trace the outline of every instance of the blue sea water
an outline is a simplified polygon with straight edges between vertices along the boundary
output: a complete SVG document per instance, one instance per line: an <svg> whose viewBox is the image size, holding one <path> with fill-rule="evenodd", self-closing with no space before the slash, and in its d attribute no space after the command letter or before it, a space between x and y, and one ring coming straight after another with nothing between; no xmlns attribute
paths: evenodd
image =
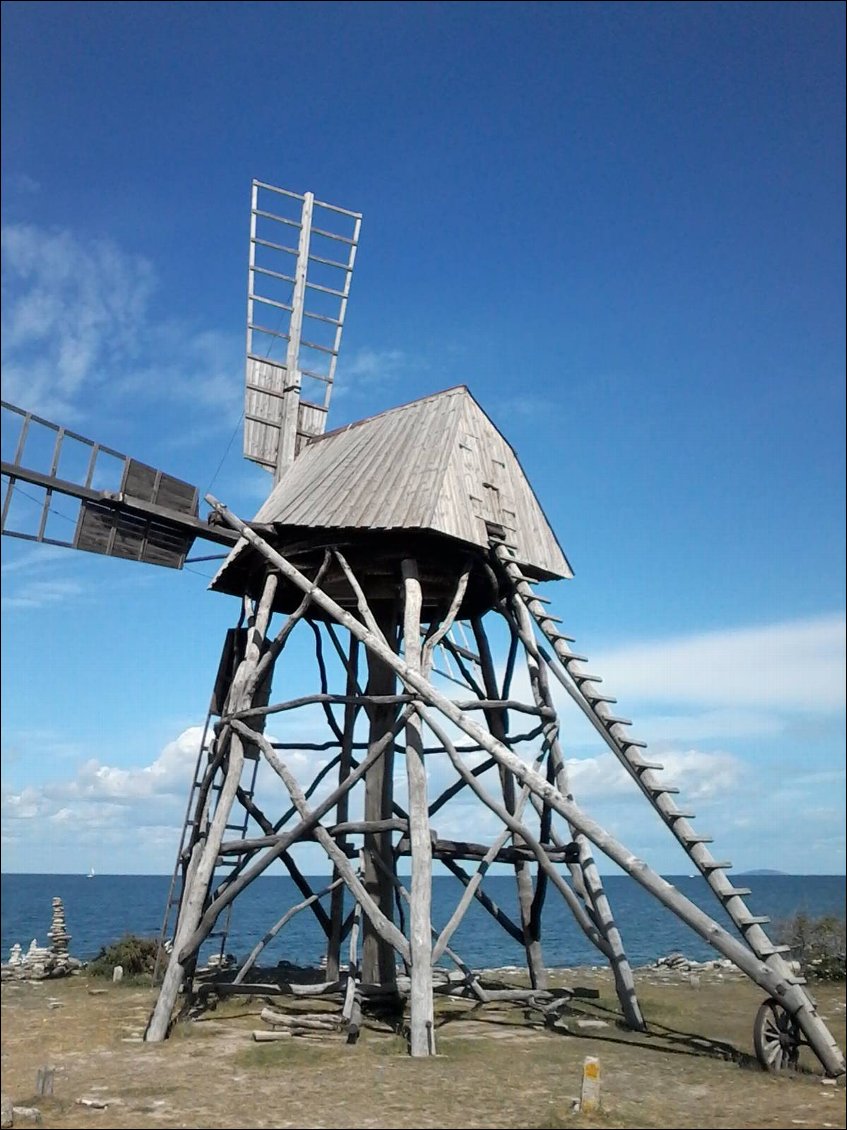
<svg viewBox="0 0 847 1130"><path fill-rule="evenodd" d="M48 944L52 897L63 898L72 954L86 961L127 932L148 936L159 935L170 879L164 876L2 875L0 886L2 893L2 956L5 961L14 942L26 948L34 937L41 945ZM680 951L694 960L720 956L628 876L604 876L604 883L632 965L644 965L671 951ZM747 901L754 914L768 914L776 922L800 911L815 916L830 914L845 917L845 877L837 876L752 875L742 881L754 891ZM255 943L284 912L302 898L288 876L258 878L236 901L226 950L243 959ZM474 969L523 963L522 948L475 902L451 941L452 948ZM602 959L577 926L560 896L551 888L545 903L542 942L545 960L549 966L573 966L599 963ZM263 955L263 963L274 964L282 959L298 964L317 964L325 950L322 930L309 909L298 914L286 925ZM722 924L732 927L702 877L669 877L678 889ZM444 925L461 894L461 884L451 876L436 876L433 885L433 918L436 926ZM496 874L485 879L485 891L508 913L517 919L514 876ZM321 890L328 880L313 878L313 889Z"/></svg>

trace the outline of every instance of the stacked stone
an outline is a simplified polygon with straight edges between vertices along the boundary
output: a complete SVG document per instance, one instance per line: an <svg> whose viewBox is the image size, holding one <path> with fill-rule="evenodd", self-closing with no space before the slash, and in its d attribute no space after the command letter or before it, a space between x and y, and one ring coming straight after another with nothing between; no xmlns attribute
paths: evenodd
<svg viewBox="0 0 847 1130"><path fill-rule="evenodd" d="M32 939L27 952L23 951L19 943L13 944L8 962L3 963L0 972L4 981L10 978L29 980L38 980L46 978L65 976L79 970L84 965L81 961L70 956L67 946L72 936L67 932L63 902L57 897L52 899L52 921L48 936L52 942L50 946L39 946L36 939Z"/></svg>
<svg viewBox="0 0 847 1130"><path fill-rule="evenodd" d="M68 955L68 944L71 938L66 929L65 913L62 898L54 897L52 901L52 921L48 936L52 942L52 952L58 960L67 959Z"/></svg>

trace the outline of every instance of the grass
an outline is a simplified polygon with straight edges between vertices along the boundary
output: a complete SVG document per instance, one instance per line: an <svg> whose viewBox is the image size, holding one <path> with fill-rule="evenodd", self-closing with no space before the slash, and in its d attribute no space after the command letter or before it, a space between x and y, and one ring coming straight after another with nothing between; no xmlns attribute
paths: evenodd
<svg viewBox="0 0 847 1130"><path fill-rule="evenodd" d="M822 1086L816 1060L806 1057L800 1075L769 1077L752 1061L752 1022L764 994L745 979L732 975L701 977L698 989L678 976L654 971L639 975L639 996L650 1026L648 1034L632 1033L617 1023L616 1001L607 972L587 970L561 976L598 994L594 999L573 1000L556 1030L546 1029L525 1009L440 1002L436 1016L437 1058L412 1061L400 1036L364 1026L359 1044L293 1039L267 1044L252 1042L250 1031L264 1026L259 1017L265 999L227 999L201 1019L180 1023L165 1045L138 1044L154 998L149 990L119 983L94 996L84 975L47 985L3 984L3 1085L17 1104L41 1106L45 1128L107 1126L127 1130L143 1127L296 1127L493 1128L547 1130L557 1127L729 1128L844 1127L844 1090ZM601 1059L603 1110L589 1119L574 1110L585 1055ZM821 1011L842 1047L845 1039L843 987L823 983L815 989ZM53 1100L32 1099L36 1070L47 1062L56 1067ZM110 1103L107 1112L79 1107L77 1098L96 1094ZM603 1027L580 1027L580 1022L600 1020ZM274 997L273 1008L290 1007Z"/></svg>

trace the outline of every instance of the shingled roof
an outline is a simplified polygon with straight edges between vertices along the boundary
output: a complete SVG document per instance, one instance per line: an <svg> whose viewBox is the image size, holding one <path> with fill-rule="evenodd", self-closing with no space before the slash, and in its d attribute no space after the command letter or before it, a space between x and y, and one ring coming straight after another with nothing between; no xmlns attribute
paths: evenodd
<svg viewBox="0 0 847 1130"><path fill-rule="evenodd" d="M431 531L483 549L489 545L488 523L503 527L507 541L516 547L516 560L536 573L552 579L572 576L571 569L512 449L464 385L458 386L354 423L309 441L255 516L255 522L299 530ZM243 551L243 543L235 548L213 583L217 588L230 563Z"/></svg>

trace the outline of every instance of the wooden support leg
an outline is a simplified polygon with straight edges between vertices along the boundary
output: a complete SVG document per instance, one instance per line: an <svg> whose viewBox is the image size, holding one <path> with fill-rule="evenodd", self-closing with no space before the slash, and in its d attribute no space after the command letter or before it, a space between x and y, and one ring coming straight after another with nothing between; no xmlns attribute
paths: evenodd
<svg viewBox="0 0 847 1130"><path fill-rule="evenodd" d="M229 741L226 774L206 839L196 844L189 872L192 881L184 893L171 955L155 1007L145 1034L146 1042L160 1042L167 1036L173 1009L184 978L187 964L193 959L195 951L183 953L185 943L196 930L201 918L225 830L240 781L245 758L245 744L239 735L231 733L224 739ZM270 618L279 575L273 570L267 575L253 627L249 634L245 655L233 680L228 705L229 711L248 708L257 689L257 670Z"/></svg>
<svg viewBox="0 0 847 1130"><path fill-rule="evenodd" d="M344 886L339 884L332 892L330 908L330 933L327 950L326 974L328 980L338 979L341 967L341 949L344 914ZM338 780L341 785L350 774L355 723L358 712L357 704L350 703L345 706L342 744ZM351 636L347 665L346 695L355 695L358 688L357 673L359 642ZM342 823L349 818L349 793L345 792L339 799L336 814L337 822ZM344 847L344 840L339 836L339 845ZM332 876L337 879L337 869Z"/></svg>
<svg viewBox="0 0 847 1130"><path fill-rule="evenodd" d="M393 921L394 902L393 887L384 870L377 865L376 855L390 871L394 866L391 832L367 833L364 838L364 886L389 921ZM365 775L364 817L366 821L388 819L392 817L394 745L389 745L382 756ZM367 917L363 923L362 942L362 978L365 983L393 986L396 981L396 957L393 949L375 930ZM366 694L391 695L396 692L396 678L393 670L376 656L368 653L368 678ZM372 704L366 707L369 719L369 748L382 739L396 722L397 706ZM396 646L397 628L394 608L387 606L376 611L379 628L394 650Z"/></svg>
<svg viewBox="0 0 847 1130"><path fill-rule="evenodd" d="M410 934L411 966L410 1023L410 1052L413 1057L435 1054L434 1021L432 986L432 937L431 914L432 854L428 814L427 781L422 752L423 747L420 718L416 713L406 725L406 762L409 802L409 830L412 868ZM402 562L405 599L404 626L405 660L413 670L422 671L420 625L422 594L416 563L409 558Z"/></svg>

